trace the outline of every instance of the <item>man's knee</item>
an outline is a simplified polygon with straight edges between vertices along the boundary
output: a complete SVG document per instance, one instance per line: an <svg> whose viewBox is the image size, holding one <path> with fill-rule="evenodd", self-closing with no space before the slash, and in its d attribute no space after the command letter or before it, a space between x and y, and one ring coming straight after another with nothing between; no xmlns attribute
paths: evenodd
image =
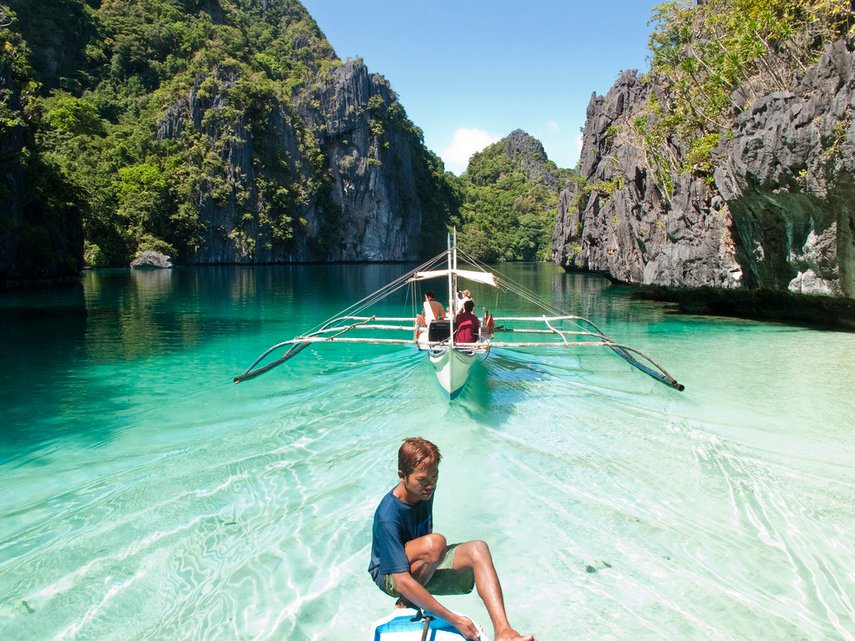
<svg viewBox="0 0 855 641"><path fill-rule="evenodd" d="M424 549L425 559L428 563L435 564L441 560L447 549L447 539L441 534L433 533L425 536Z"/></svg>
<svg viewBox="0 0 855 641"><path fill-rule="evenodd" d="M469 567L473 567L483 562L491 562L491 556L488 544L482 540L473 540L460 545L457 552L457 558L459 558L462 564Z"/></svg>
<svg viewBox="0 0 855 641"><path fill-rule="evenodd" d="M488 544L482 540L476 540L471 542L473 547L473 555L481 557L490 557L490 552Z"/></svg>

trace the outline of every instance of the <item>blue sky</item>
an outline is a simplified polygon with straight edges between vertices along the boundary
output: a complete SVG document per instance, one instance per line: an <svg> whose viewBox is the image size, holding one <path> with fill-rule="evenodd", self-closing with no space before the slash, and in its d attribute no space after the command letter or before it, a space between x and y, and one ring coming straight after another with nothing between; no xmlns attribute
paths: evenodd
<svg viewBox="0 0 855 641"><path fill-rule="evenodd" d="M663 0L327 0L301 0L342 59L362 57L371 72L379 73L388 79L412 121L423 130L426 146L442 157L448 170L460 174L471 154L519 127L542 141L550 159L561 167L575 167L579 154L578 141L591 93L605 94L622 69L649 69L647 43L652 8Z"/></svg>

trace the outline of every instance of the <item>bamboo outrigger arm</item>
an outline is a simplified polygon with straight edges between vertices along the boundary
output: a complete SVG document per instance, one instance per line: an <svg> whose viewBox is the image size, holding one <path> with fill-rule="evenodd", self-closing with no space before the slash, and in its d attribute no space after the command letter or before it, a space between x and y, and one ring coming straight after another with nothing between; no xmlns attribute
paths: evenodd
<svg viewBox="0 0 855 641"><path fill-rule="evenodd" d="M453 248L449 237L449 250L440 254L364 298L308 332L272 346L263 353L241 374L232 379L236 383L254 378L286 362L314 343L357 343L381 345L417 345L423 352L427 347L431 360L439 352L460 352L487 354L491 348L607 347L635 368L672 389L682 391L686 388L646 354L627 345L617 343L605 334L590 320L584 317L564 314L548 300L537 295L505 276L499 278L480 263L456 247L456 234ZM490 317L489 340L483 336L475 343L458 343L453 316L449 318L445 340L425 340L430 334L420 334L416 315L397 317L360 316L371 306L402 288L417 282L447 277L450 297L456 289L457 277L516 294L550 314L537 317ZM493 332L532 336L527 340L511 341L493 340ZM358 331L387 332L389 337L359 336ZM459 251L474 269L462 268L456 259ZM263 364L275 351L285 348L285 353L267 364ZM395 332L415 332L414 338L393 338ZM543 323L539 327L509 326L515 323ZM465 382L465 376L454 389L447 389L451 394ZM445 365L438 367L435 362L438 378ZM552 340L533 340L551 335ZM344 336L353 330L357 336ZM465 371L468 376L468 364Z"/></svg>

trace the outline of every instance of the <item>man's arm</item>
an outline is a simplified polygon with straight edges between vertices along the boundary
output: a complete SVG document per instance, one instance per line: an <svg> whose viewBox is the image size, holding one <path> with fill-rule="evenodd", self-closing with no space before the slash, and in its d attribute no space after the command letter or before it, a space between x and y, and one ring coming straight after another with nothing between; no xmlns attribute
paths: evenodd
<svg viewBox="0 0 855 641"><path fill-rule="evenodd" d="M391 574L396 589L404 598L422 609L447 621L456 627L466 638L475 640L479 639L479 632L471 620L467 617L455 613L449 610L438 601L408 572Z"/></svg>

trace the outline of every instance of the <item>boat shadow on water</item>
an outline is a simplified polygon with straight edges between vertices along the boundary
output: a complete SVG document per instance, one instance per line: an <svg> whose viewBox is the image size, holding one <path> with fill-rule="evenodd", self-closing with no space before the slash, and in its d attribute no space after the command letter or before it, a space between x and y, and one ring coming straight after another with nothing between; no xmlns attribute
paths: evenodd
<svg viewBox="0 0 855 641"><path fill-rule="evenodd" d="M449 413L462 412L470 419L494 428L510 419L517 411L518 406L529 400L533 388L551 376L529 358L506 351L493 351L488 358L479 361L472 367L468 381L448 409ZM439 386L435 385L436 394L444 400L447 396Z"/></svg>

